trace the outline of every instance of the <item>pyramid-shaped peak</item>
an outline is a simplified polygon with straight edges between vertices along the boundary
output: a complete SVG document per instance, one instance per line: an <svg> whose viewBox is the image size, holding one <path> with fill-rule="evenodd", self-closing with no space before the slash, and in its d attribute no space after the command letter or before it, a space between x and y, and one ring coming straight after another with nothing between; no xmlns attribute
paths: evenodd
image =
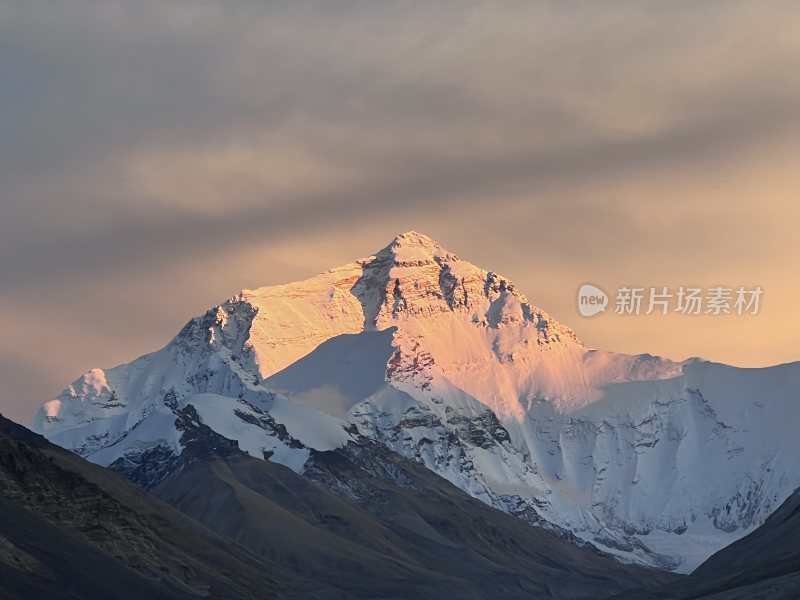
<svg viewBox="0 0 800 600"><path fill-rule="evenodd" d="M412 246L435 247L439 248L441 247L438 243L428 236L412 230L398 235L393 239L392 244L400 246Z"/></svg>
<svg viewBox="0 0 800 600"><path fill-rule="evenodd" d="M444 258L457 261L458 257L443 247L437 242L428 236L415 231L409 231L404 233L397 235L388 246L383 249L380 254L388 254L393 255L394 259L402 261L402 257L410 257L415 256L420 258L425 257L429 260L436 258Z"/></svg>

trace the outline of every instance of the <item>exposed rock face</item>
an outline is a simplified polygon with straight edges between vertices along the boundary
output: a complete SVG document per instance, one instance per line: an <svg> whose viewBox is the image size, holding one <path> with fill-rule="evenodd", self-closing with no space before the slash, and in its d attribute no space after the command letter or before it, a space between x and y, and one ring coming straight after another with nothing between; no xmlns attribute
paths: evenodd
<svg viewBox="0 0 800 600"><path fill-rule="evenodd" d="M297 283L245 291L190 322L166 348L114 369L90 371L41 410L33 427L53 441L103 465L114 464L137 480L154 485L183 450L182 431L175 426L175 413L193 405L201 421L251 454L303 472L313 451L330 451L367 438L422 464L483 502L624 560L688 572L712 553L758 526L800 483L800 463L785 458L800 452L800 444L790 424L800 389L800 363L765 369L740 369L699 361L678 363L648 355L630 356L585 348L572 331L529 302L511 280L463 261L426 236L409 231L375 254Z"/></svg>

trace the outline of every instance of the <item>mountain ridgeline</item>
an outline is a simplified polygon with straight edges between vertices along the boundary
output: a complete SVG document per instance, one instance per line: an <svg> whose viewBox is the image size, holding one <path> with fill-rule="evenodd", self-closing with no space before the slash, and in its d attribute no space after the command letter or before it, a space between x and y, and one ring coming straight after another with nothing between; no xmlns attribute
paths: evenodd
<svg viewBox="0 0 800 600"><path fill-rule="evenodd" d="M791 424L800 389L800 363L761 369L741 369L694 359L680 363L648 355L633 356L586 348L573 331L533 304L508 278L470 264L422 234L403 233L377 253L298 283L246 290L189 322L166 347L120 367L90 370L40 409L33 430L96 464L113 468L209 527L280 565L288 558L258 545L263 537L235 531L232 523L251 522L258 531L256 515L272 514L276 498L262 492L260 479L290 472L296 485L383 520L380 485L390 485L404 523L423 538L434 533L404 520L410 514L425 514L416 494L446 485L445 505L487 509L520 528L517 536L544 535L580 551L580 556L688 573L722 548L758 528L800 485L799 441ZM221 441L204 460L191 450L198 428L230 442L229 455L220 458ZM206 481L225 481L210 499L191 491ZM532 552L519 538L511 536L507 552ZM350 518L339 517L350 535L363 535ZM430 526L441 516L420 517ZM444 527L456 536L457 523ZM492 534L479 536L489 545Z"/></svg>

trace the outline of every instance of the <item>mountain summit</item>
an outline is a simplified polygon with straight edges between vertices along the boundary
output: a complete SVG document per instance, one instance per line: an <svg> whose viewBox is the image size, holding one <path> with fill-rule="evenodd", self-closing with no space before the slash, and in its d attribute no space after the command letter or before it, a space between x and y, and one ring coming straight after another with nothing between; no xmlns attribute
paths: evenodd
<svg viewBox="0 0 800 600"><path fill-rule="evenodd" d="M800 483L800 464L784 458L800 449L789 418L800 388L800 364L763 369L739 369L701 361L678 363L649 355L632 356L585 348L573 332L536 306L508 279L468 263L421 233L407 232L376 253L298 283L246 290L189 322L165 348L113 369L92 369L41 408L33 429L96 463L111 466L145 487L155 485L170 473L185 446L175 416L189 410L204 424L249 454L306 473L314 452L380 445L421 464L487 504L552 531L573 542L627 560L687 572L716 550L758 526Z"/></svg>
<svg viewBox="0 0 800 600"><path fill-rule="evenodd" d="M387 246L375 254L320 274L302 282L243 291L240 300L246 302L255 312L252 323L251 341L262 377L268 377L308 353L324 341L338 335L383 330L392 326L424 336L426 327L458 322L477 330L489 328L496 331L507 325L521 325L526 340L537 345L581 345L574 333L531 304L512 282L496 273L481 269L461 259L428 237L415 232L408 232L398 236Z"/></svg>

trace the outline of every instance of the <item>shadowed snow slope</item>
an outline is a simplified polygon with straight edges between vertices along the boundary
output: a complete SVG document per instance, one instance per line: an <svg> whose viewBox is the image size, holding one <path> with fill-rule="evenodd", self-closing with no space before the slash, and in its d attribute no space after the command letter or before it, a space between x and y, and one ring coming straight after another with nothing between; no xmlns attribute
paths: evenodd
<svg viewBox="0 0 800 600"><path fill-rule="evenodd" d="M95 462L149 475L145 485L157 483L183 449L171 421L173 411L193 404L204 424L234 440L248 453L304 472L311 450L329 450L368 438L422 464L483 502L553 531L578 544L591 545L618 558L687 572L713 553L756 527L800 484L800 467L792 458L800 448L791 426L800 388L800 364L761 369L739 369L701 361L674 362L649 355L631 356L585 348L572 331L535 306L507 278L469 264L420 233L401 234L376 254L297 283L245 291L190 322L166 348L114 369L90 371L41 408L33 429ZM159 468L141 465L153 447L160 450Z"/></svg>

